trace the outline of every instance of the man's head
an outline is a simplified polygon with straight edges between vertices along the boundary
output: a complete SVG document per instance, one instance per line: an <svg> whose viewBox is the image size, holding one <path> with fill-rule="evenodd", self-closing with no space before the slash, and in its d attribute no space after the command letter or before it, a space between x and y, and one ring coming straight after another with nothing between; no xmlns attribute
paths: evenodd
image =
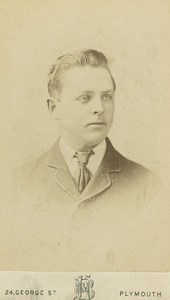
<svg viewBox="0 0 170 300"><path fill-rule="evenodd" d="M106 58L102 53L95 50L83 50L64 55L59 57L55 65L53 65L49 73L49 78L48 89L51 99L48 100L48 104L49 110L53 113L55 118L59 120L61 135L65 141L76 150L85 151L93 148L102 142L105 138L112 124L114 108L114 102L115 82L108 67L108 63Z"/></svg>

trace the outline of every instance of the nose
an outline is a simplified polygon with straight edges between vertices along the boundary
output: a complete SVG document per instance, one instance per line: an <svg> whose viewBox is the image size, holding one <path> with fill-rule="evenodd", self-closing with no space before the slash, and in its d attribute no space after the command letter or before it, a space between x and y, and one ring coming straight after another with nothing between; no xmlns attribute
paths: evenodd
<svg viewBox="0 0 170 300"><path fill-rule="evenodd" d="M94 97L94 98L92 102L92 106L91 110L92 108L92 113L95 114L102 114L104 111L104 107L102 101L102 99L98 96Z"/></svg>

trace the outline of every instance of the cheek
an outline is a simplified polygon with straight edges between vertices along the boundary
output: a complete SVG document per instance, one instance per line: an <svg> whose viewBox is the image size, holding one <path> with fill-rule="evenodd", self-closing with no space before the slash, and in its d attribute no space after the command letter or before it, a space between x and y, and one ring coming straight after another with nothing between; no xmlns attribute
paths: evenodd
<svg viewBox="0 0 170 300"><path fill-rule="evenodd" d="M58 113L60 121L62 124L67 123L70 121L71 121L72 117L72 114L73 112L70 106L64 103L59 107Z"/></svg>
<svg viewBox="0 0 170 300"><path fill-rule="evenodd" d="M69 109L71 109L69 105L63 105L65 106L61 106L60 111L61 116L64 118L64 116L66 116L70 114L71 110Z"/></svg>
<svg viewBox="0 0 170 300"><path fill-rule="evenodd" d="M114 106L112 105L108 105L105 109L105 113L108 118L109 119L113 119L114 110Z"/></svg>
<svg viewBox="0 0 170 300"><path fill-rule="evenodd" d="M71 111L68 110L65 114L64 116L63 114L62 120L61 120L64 127L68 129L66 130L77 131L78 133L79 129L83 126L81 126L83 122L82 123L82 118L81 114L80 114L75 110L74 112L73 110Z"/></svg>

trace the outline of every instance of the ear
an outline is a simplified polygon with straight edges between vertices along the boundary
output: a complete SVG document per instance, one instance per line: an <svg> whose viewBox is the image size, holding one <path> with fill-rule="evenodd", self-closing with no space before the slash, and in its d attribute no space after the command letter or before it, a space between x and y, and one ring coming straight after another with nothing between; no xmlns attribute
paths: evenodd
<svg viewBox="0 0 170 300"><path fill-rule="evenodd" d="M58 106L57 108L58 101L52 98L48 98L50 99L47 99L47 104L49 112L53 115L54 119L58 120L59 119L58 112L58 108L57 110Z"/></svg>

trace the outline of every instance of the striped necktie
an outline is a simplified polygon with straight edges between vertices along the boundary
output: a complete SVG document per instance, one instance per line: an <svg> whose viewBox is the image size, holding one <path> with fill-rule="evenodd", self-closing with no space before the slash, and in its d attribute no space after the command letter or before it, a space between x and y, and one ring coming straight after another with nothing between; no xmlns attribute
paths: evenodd
<svg viewBox="0 0 170 300"><path fill-rule="evenodd" d="M78 164L74 177L78 187L79 191L82 193L88 183L92 177L92 175L87 166L90 156L94 154L93 150L89 151L91 152L82 152L80 153L76 152L73 157L77 158Z"/></svg>

